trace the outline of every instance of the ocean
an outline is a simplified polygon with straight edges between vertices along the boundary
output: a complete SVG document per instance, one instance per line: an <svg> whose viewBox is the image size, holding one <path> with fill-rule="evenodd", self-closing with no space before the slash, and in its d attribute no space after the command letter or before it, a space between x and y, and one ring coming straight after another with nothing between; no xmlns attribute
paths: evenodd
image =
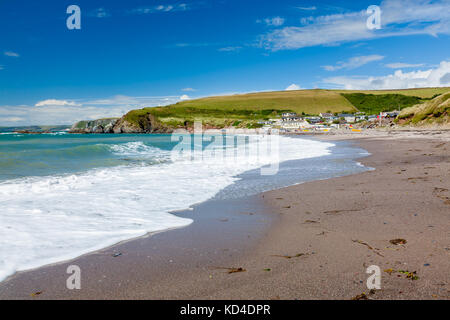
<svg viewBox="0 0 450 320"><path fill-rule="evenodd" d="M265 149L271 136L259 136L249 137L220 135L203 139L199 136L183 135L174 138L170 135L80 135L55 133L36 135L12 134L0 134L0 248L0 282L16 272L71 259L86 253L101 249L122 241L145 235L150 232L162 231L189 225L194 220L175 216L171 212L188 209L195 204L214 198L226 199L246 196L299 183L361 172L368 169L358 163L356 159L368 154L364 150L339 142L335 143L323 142L312 139L283 136L277 137L277 150L269 146L271 153L256 156L250 151ZM260 167L276 168L275 174L263 175ZM194 153L180 153L181 149L186 150L193 147Z"/></svg>

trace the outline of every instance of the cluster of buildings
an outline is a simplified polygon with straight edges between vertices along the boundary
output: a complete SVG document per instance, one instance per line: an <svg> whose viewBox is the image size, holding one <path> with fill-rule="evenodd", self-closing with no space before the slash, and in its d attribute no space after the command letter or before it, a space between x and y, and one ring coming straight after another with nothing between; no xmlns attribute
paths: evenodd
<svg viewBox="0 0 450 320"><path fill-rule="evenodd" d="M381 119L398 117L399 112L397 111L381 113L379 115L367 115L363 112L359 112L354 114L348 114L342 113L338 114L326 113L321 113L317 116L299 115L295 113L283 113L281 118L270 119L267 121L261 121L258 123L262 124L264 129L269 129L276 128L287 132L304 131L308 131L312 130L317 131L328 131L334 128L352 128L354 124L364 121L375 122L379 121Z"/></svg>

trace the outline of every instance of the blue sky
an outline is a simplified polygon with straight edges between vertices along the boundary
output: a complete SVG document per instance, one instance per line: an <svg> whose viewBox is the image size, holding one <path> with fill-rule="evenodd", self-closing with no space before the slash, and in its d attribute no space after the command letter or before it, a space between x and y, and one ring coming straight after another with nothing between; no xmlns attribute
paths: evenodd
<svg viewBox="0 0 450 320"><path fill-rule="evenodd" d="M44 0L40 1L0 0L0 125L57 124L108 116L118 116L133 108L166 104L189 98L256 91L319 88L376 89L434 86L450 86L450 0L320 1L287 0L283 1L255 0L130 0L126 1ZM81 30L70 30L66 27L67 7L74 4L81 8ZM381 7L381 29L369 30L366 24L368 17L366 10L371 4Z"/></svg>

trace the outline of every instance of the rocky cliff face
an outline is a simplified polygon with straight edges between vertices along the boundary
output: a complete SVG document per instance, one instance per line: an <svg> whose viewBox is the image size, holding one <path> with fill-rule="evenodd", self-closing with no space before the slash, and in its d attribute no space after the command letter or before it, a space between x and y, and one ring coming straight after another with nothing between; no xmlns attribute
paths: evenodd
<svg viewBox="0 0 450 320"><path fill-rule="evenodd" d="M123 133L169 133L173 131L173 129L163 125L151 114L147 114L147 115L140 117L137 121L133 122L128 121L125 116L121 118L104 119L88 121L80 121L72 126L69 132L72 133L94 133L103 134L114 133L118 134Z"/></svg>
<svg viewBox="0 0 450 320"><path fill-rule="evenodd" d="M119 119L115 118L111 118L109 119L103 119L88 121L80 121L74 124L71 128L69 132L72 133L114 133L114 127Z"/></svg>
<svg viewBox="0 0 450 320"><path fill-rule="evenodd" d="M122 118L118 120L114 126L113 131L113 133L119 134L122 133L144 133L145 131L143 130L138 126L127 121L123 118Z"/></svg>
<svg viewBox="0 0 450 320"><path fill-rule="evenodd" d="M113 129L114 133L151 133L153 128L154 124L155 121L152 121L152 120L148 114L147 116L139 118L138 121L132 122L126 119L126 115L118 120L115 125Z"/></svg>

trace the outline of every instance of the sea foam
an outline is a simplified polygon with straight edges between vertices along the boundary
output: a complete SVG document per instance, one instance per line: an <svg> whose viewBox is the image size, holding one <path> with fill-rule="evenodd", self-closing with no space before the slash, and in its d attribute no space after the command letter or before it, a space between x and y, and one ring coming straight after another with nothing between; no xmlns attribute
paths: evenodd
<svg viewBox="0 0 450 320"><path fill-rule="evenodd" d="M274 162L323 156L330 153L329 149L334 144L296 138L280 137L279 158L265 157L262 162L248 161L243 153L235 152L233 161L222 162L218 161L193 160L188 157L181 157L173 161L169 152L136 141L109 146L111 153L117 156L156 159L151 165L134 165L90 170L84 173L38 177L31 177L0 182L0 277L0 281L16 272L71 259L86 253L110 246L121 241L145 235L150 232L160 231L189 225L194 221L170 214L170 212L186 209L193 205L210 199L221 190L237 180L236 175Z"/></svg>

